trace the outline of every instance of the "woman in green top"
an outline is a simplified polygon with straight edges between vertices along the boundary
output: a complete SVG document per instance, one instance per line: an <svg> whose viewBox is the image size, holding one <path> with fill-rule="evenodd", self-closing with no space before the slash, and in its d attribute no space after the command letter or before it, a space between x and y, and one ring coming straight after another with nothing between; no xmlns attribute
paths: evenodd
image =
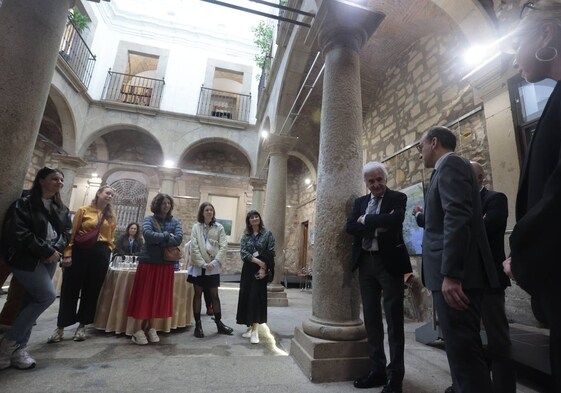
<svg viewBox="0 0 561 393"><path fill-rule="evenodd" d="M250 338L252 344L259 344L258 325L267 322L267 282L271 280L274 272L275 242L272 233L264 227L263 221L258 211L252 210L246 215L246 229L241 241L240 253L243 264L240 282L240 287L236 320L238 324L242 324L249 327L248 331L242 335L246 338Z"/></svg>

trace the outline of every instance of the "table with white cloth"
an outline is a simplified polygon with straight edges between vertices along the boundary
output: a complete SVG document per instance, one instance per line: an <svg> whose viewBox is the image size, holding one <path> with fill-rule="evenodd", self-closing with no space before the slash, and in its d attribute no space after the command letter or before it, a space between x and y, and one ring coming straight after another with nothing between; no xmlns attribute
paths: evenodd
<svg viewBox="0 0 561 393"><path fill-rule="evenodd" d="M134 334L134 319L127 317L127 308L137 269L117 269L110 267L99 295L94 325L98 329L107 332L124 333L128 335ZM192 325L193 316L192 312L193 286L186 281L187 272L183 270L174 272L173 317L151 320L151 326L158 331L167 332L171 330Z"/></svg>

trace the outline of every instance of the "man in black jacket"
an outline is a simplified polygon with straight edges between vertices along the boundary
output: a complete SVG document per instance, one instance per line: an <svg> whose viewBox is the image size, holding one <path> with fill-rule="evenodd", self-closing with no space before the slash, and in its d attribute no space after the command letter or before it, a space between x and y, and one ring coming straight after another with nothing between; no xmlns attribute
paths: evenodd
<svg viewBox="0 0 561 393"><path fill-rule="evenodd" d="M354 207L347 220L346 231L354 236L352 258L352 270L359 269L359 282L363 307L364 322L367 333L369 352L373 365L371 372L366 376L353 381L356 388L368 388L385 385L381 393L401 393L404 374L404 289L403 274L412 271L409 257L403 241L402 229L407 199L405 194L386 188L387 171L383 164L376 162L368 162L363 169L364 180L370 193L355 200ZM384 333L382 320L381 299L382 294L385 315L388 327L388 339L391 357L387 366L384 348Z"/></svg>

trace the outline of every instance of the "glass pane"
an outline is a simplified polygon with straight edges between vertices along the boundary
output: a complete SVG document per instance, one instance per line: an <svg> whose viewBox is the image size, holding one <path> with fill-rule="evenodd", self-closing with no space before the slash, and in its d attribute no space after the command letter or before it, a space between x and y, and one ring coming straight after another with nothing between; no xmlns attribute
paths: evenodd
<svg viewBox="0 0 561 393"><path fill-rule="evenodd" d="M547 101L555 86L556 82L549 79L548 79L532 84L525 82L518 87L519 91L522 114L522 121L525 123L539 118L544 108Z"/></svg>

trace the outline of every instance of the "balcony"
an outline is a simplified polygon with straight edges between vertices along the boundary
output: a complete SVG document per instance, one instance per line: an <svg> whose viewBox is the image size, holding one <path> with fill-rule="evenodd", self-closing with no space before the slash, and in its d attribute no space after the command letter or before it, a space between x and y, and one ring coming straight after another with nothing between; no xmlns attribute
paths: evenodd
<svg viewBox="0 0 561 393"><path fill-rule="evenodd" d="M246 95L206 88L203 86L201 89L198 106L197 113L201 121L211 123L218 123L224 125L236 127L244 127L249 123L249 119L251 104L251 95Z"/></svg>
<svg viewBox="0 0 561 393"><path fill-rule="evenodd" d="M163 88L165 84L164 79L157 79L128 74L120 73L109 70L103 92L102 99L105 104L116 103L120 109L138 112L138 111L150 113L150 109L158 109L160 104ZM142 108L149 111L138 110Z"/></svg>
<svg viewBox="0 0 561 393"><path fill-rule="evenodd" d="M91 51L78 31L69 18L66 26L59 50L59 56L64 60L64 64L69 68L83 85L87 88L89 85L92 75L96 59L95 55Z"/></svg>

